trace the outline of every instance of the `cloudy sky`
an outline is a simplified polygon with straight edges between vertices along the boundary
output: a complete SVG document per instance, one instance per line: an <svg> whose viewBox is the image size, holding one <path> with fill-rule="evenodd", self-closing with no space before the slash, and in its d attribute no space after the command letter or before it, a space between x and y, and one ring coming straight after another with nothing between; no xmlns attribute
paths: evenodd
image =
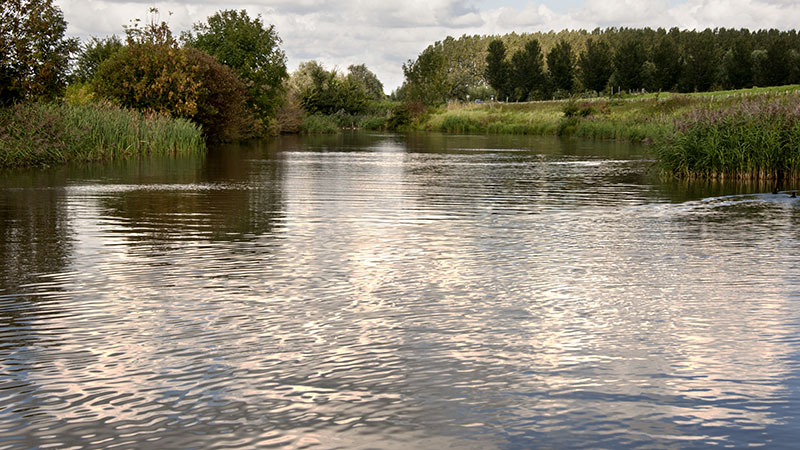
<svg viewBox="0 0 800 450"><path fill-rule="evenodd" d="M699 29L710 27L729 27L794 29L800 26L800 0L454 0L236 0L225 2L206 0L177 0L158 2L143 0L54 0L62 9L69 24L68 34L83 38L123 33L122 26L135 17L145 17L148 9L154 6L160 9L162 19L167 20L174 32L190 29L192 23L199 22L220 9L245 9L253 16L260 14L265 22L274 24L282 40L290 72L301 62L312 59L320 61L327 67L345 69L348 65L364 63L379 76L388 93L402 83L402 63L417 56L426 46L449 35L478 34L500 34L513 31L521 32L618 26Z"/></svg>

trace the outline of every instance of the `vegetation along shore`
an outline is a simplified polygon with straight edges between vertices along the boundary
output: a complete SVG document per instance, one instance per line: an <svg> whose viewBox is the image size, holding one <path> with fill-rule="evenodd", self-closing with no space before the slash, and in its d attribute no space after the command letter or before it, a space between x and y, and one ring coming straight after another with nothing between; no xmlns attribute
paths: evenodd
<svg viewBox="0 0 800 450"><path fill-rule="evenodd" d="M74 161L97 161L159 153L204 152L206 141L235 141L286 133L332 133L344 128L401 131L435 131L455 133L540 134L648 142L664 175L683 177L725 177L771 179L800 178L798 116L800 72L800 38L796 31L713 29L699 30L619 28L452 38L433 43L403 66L405 82L388 96L377 76L363 64L350 64L345 72L306 60L290 75L276 28L244 11L223 10L176 37L154 8L143 21L135 18L124 30L124 37L93 38L86 43L65 37L66 21L51 0L12 0L0 6L0 167L42 166Z"/></svg>

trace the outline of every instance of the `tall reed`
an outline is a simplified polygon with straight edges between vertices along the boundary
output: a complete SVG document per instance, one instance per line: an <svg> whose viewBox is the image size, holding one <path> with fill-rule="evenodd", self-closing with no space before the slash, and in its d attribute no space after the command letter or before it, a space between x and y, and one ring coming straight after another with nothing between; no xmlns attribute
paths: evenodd
<svg viewBox="0 0 800 450"><path fill-rule="evenodd" d="M206 150L201 130L191 122L158 114L124 109L105 104L68 105L61 103L32 103L15 105L0 111L0 167L41 166L60 164L72 161L98 161L132 157L140 155L200 152Z"/></svg>
<svg viewBox="0 0 800 450"><path fill-rule="evenodd" d="M800 94L794 93L787 95L764 94L726 102L715 103L695 108L689 113L675 120L674 131L657 142L656 149L664 174L685 177L755 179L800 179Z"/></svg>

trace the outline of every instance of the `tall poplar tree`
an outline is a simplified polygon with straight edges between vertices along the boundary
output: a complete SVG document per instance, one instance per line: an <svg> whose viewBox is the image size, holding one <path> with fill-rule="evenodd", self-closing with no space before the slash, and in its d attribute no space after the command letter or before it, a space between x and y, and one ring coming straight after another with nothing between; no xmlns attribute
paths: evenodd
<svg viewBox="0 0 800 450"><path fill-rule="evenodd" d="M578 70L580 81L582 82L584 89L592 90L598 92L602 92L606 87L614 69L611 48L606 42L599 40L595 40L591 39L587 39L586 50L580 54L578 61L579 70Z"/></svg>
<svg viewBox="0 0 800 450"><path fill-rule="evenodd" d="M554 88L562 91L571 92L574 86L575 58L571 45L565 41L561 41L547 54L547 61L548 69Z"/></svg>

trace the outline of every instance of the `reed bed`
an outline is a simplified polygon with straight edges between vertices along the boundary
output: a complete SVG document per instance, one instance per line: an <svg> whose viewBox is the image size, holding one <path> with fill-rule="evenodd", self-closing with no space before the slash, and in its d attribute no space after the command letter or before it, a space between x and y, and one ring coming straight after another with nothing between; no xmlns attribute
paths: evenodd
<svg viewBox="0 0 800 450"><path fill-rule="evenodd" d="M767 179L771 180L800 179L800 92L784 94L766 93L739 99L735 101L723 101L699 106L674 121L674 130L657 143L656 148L662 170L666 175L689 178Z"/></svg>
<svg viewBox="0 0 800 450"><path fill-rule="evenodd" d="M190 153L206 151L201 129L189 121L158 114L124 109L105 104L70 105L62 103L32 103L15 105L0 111L0 167L45 166L61 164L74 161L102 161L146 155Z"/></svg>

